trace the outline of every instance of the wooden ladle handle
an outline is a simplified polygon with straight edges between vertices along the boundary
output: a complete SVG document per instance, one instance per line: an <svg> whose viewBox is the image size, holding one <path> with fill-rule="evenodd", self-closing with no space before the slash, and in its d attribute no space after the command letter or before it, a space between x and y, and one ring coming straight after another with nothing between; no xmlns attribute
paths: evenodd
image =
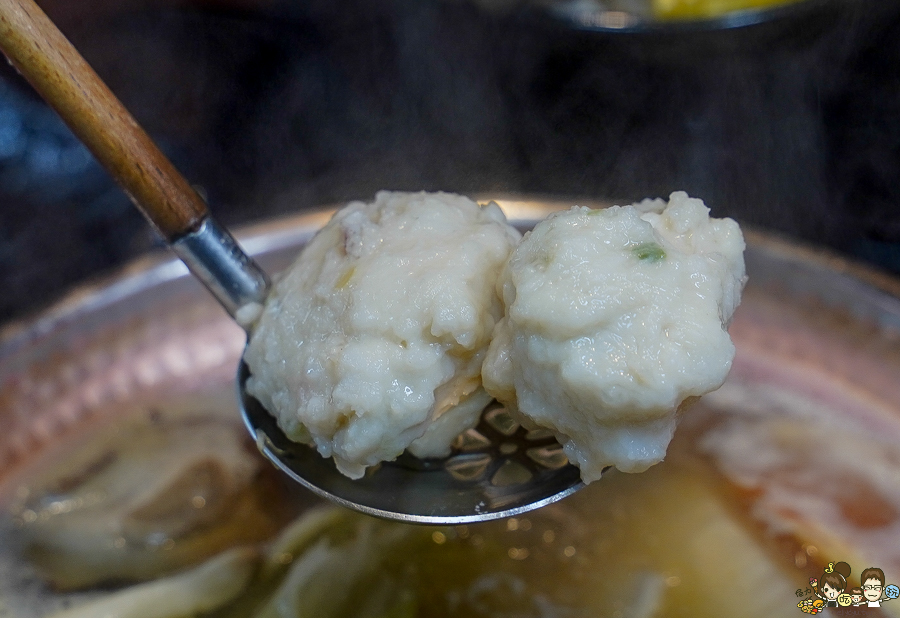
<svg viewBox="0 0 900 618"><path fill-rule="evenodd" d="M0 48L18 70L56 111L75 134L118 182L136 205L165 238L171 242L196 230L208 214L205 202L169 161L83 58L41 9L31 0L0 0Z"/></svg>

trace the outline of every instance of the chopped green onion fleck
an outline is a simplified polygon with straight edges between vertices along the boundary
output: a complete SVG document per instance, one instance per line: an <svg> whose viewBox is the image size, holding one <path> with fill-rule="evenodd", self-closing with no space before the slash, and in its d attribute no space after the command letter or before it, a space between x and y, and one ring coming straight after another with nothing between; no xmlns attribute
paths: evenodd
<svg viewBox="0 0 900 618"><path fill-rule="evenodd" d="M639 259L653 263L663 260L666 256L665 250L658 243L644 243L631 248L631 252Z"/></svg>

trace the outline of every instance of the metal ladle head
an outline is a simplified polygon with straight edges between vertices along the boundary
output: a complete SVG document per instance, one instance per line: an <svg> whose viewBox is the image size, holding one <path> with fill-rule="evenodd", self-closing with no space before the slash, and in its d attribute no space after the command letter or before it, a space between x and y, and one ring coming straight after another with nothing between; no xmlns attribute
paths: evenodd
<svg viewBox="0 0 900 618"><path fill-rule="evenodd" d="M464 524L517 515L559 500L583 487L579 470L568 462L556 440L546 432L524 430L498 403L491 404L485 409L478 426L463 433L455 440L450 456L438 459L419 459L406 452L396 460L370 468L361 479L353 480L339 473L332 459L325 459L312 447L290 441L279 428L275 419L244 387L251 372L243 361L238 372L238 391L245 424L256 437L261 452L288 475L318 495L341 505L373 516L412 523L437 524Z"/></svg>
<svg viewBox="0 0 900 618"><path fill-rule="evenodd" d="M498 403L491 404L485 410L478 426L459 435L448 458L422 460L405 453L395 461L382 463L369 469L362 479L352 480L339 472L332 459L323 457L311 446L294 442L287 438L272 415L245 388L251 371L242 360L237 373L237 392L244 421L260 450L273 464L316 494L343 506L374 516L406 522L434 524L462 524L516 515L559 500L582 487L579 470L570 464L552 434L545 431L526 431ZM232 237L212 220L207 220L198 232L192 233L172 243L172 248L232 315L248 303L264 304L269 282L257 265L241 251Z"/></svg>
<svg viewBox="0 0 900 618"><path fill-rule="evenodd" d="M204 201L161 152L140 126L42 10L31 0L0 0L0 49L125 190L134 203L233 318L247 303L264 303L269 284L265 273L241 250L229 233L214 222ZM441 460L418 460L407 455L380 465L356 482L341 475L330 459L324 459L312 448L289 441L261 405L246 393L247 368L242 364L237 378L244 418L264 454L289 475L316 493L335 502L375 516L420 523L462 523L486 520L520 513L559 499L582 487L577 469L567 463L550 436L525 432L498 408L487 410L479 428L460 438L451 456Z"/></svg>

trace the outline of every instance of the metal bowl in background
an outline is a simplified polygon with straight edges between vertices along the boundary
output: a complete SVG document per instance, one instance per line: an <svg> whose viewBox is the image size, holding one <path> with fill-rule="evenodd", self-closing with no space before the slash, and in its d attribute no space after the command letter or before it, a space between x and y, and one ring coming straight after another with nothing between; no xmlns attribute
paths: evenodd
<svg viewBox="0 0 900 618"><path fill-rule="evenodd" d="M898 473L900 439L900 284L898 280L825 253L749 230L746 258L750 281L730 329L738 350L733 370L723 390L702 399L697 410L686 415L669 455L674 462L682 452L706 449L702 454L736 491L723 501L736 500L747 530L761 529L761 543L782 547L786 537L799 547L817 547L818 560L849 560L861 570L863 560L883 567L889 579L900 576L900 544L877 541L897 524L891 505L900 506L898 485L876 481ZM142 258L111 278L77 290L34 320L7 325L0 336L0 504L7 508L28 473L80 435L116 421L123 413L146 414L166 402L217 401L221 414L238 416L236 405L227 402L245 336L176 260L164 254ZM792 516L793 527L773 529L763 497L771 485L774 495L804 496L807 502L839 500L828 484L804 486L802 461L792 474L755 488L742 486L748 479L704 439L731 423L742 424L741 435L750 435L759 422L770 422L775 411L777 422L792 422L801 428L840 427L833 443L817 434L813 452L838 455L842 431L870 440L872 452L894 453L895 459L862 462L839 481L868 489L852 496L863 508L884 509L884 517L857 528L848 514L845 528L822 526L816 519L826 508ZM329 209L272 221L237 233L244 247L271 273L283 269L331 213ZM22 618L37 616L61 601L31 576L19 575L1 580L0 597ZM778 613L790 616L797 611L792 591L820 567L811 551L783 562L784 582L770 582L788 597L777 604ZM517 197L498 200L514 224L526 230L553 211L568 206L568 201ZM734 548L704 546L704 550L725 564ZM724 567L722 573L732 584L721 588L728 598L740 591L740 583ZM700 542L710 531L699 525L692 532ZM10 569L9 546L0 569Z"/></svg>
<svg viewBox="0 0 900 618"><path fill-rule="evenodd" d="M741 28L788 19L808 18L834 0L785 0L766 3L766 6L732 9L699 10L690 15L676 16L661 16L653 13L649 0L572 0L547 3L546 10L554 17L578 29L601 32L693 32Z"/></svg>

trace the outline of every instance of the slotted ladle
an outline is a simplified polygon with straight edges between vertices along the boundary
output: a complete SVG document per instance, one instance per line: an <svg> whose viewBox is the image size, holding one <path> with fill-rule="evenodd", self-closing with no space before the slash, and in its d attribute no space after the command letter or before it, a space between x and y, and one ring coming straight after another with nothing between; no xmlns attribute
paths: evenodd
<svg viewBox="0 0 900 618"><path fill-rule="evenodd" d="M0 49L124 189L133 202L232 317L247 303L264 303L270 285L264 271L241 250L231 235L211 218L205 202L162 153L59 30L32 0L0 0ZM409 522L444 524L475 522L518 514L558 500L581 487L579 471L566 460L555 440L544 432L524 430L496 403L486 409L479 426L458 437L448 458L421 460L404 453L396 462L384 462L356 481L339 474L332 460L323 458L311 447L289 441L268 412L244 389L250 371L242 361L236 378L244 421L264 454L278 467L315 493L337 503L371 515Z"/></svg>

